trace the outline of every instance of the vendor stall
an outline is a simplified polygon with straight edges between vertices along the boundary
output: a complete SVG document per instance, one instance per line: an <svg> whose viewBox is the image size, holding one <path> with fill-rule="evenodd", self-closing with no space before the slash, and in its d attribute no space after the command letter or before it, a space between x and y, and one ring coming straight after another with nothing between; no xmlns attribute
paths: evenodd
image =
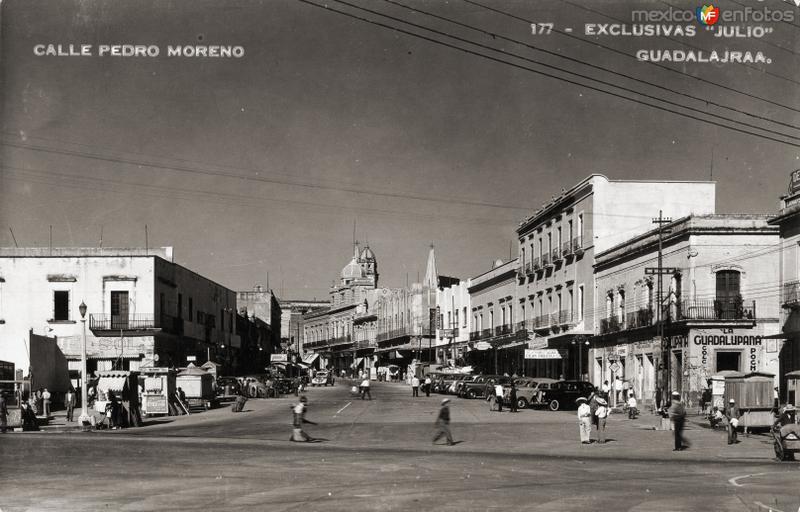
<svg viewBox="0 0 800 512"><path fill-rule="evenodd" d="M94 405L95 410L102 415L106 415L106 405L112 404L113 425L120 427L141 426L141 414L139 405L138 380L139 373L134 371L101 371L96 373L97 378L96 383L97 396Z"/></svg>
<svg viewBox="0 0 800 512"><path fill-rule="evenodd" d="M168 368L140 368L139 385L142 408L142 413L149 416L160 415L175 415L179 414L175 396L176 387L176 371Z"/></svg>
<svg viewBox="0 0 800 512"><path fill-rule="evenodd" d="M733 398L741 413L740 423L746 433L750 428L771 427L774 420L773 410L774 406L774 374L762 372L752 372L740 378L726 379L724 400L726 404Z"/></svg>
<svg viewBox="0 0 800 512"><path fill-rule="evenodd" d="M726 382L734 383L735 382L739 382L743 379L744 374L740 372L727 370L729 371L722 371L711 376L710 378L712 393L712 401L711 406L720 409L727 407L726 388Z"/></svg>
<svg viewBox="0 0 800 512"><path fill-rule="evenodd" d="M190 363L188 367L177 374L176 381L176 386L182 389L186 396L187 406L191 408L208 410L218 405L218 401L214 391L214 377L209 373L202 369L198 368Z"/></svg>

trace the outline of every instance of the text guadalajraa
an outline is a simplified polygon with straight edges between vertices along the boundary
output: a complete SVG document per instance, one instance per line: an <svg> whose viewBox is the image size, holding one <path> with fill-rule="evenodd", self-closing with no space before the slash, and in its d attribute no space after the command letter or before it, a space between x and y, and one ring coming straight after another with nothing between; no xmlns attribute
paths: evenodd
<svg viewBox="0 0 800 512"><path fill-rule="evenodd" d="M111 45L102 44L97 46L90 44L54 44L37 44L33 46L33 53L37 56L54 56L61 57L68 56L89 57L93 56L130 57L157 57L163 54L160 46L154 45L121 44ZM242 58L245 53L244 47L237 45L167 45L165 57L235 58Z"/></svg>
<svg viewBox="0 0 800 512"><path fill-rule="evenodd" d="M732 51L726 50L719 52L715 50L710 52L689 50L667 49L647 50L644 49L636 51L636 58L640 61L663 62L685 62L708 63L758 63L771 64L773 60L759 51L754 52L746 51Z"/></svg>

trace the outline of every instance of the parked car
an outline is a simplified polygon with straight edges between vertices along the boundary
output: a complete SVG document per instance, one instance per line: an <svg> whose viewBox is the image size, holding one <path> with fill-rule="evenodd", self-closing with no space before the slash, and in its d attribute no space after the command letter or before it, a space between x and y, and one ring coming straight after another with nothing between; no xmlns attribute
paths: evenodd
<svg viewBox="0 0 800 512"><path fill-rule="evenodd" d="M459 374L446 373L448 374L440 374L436 380L433 383L432 391L438 393L448 393L448 390L453 382L454 382L459 378Z"/></svg>
<svg viewBox="0 0 800 512"><path fill-rule="evenodd" d="M266 376L250 375L241 378L241 388L244 392L244 395L251 398L267 398L269 395L269 391L266 383Z"/></svg>
<svg viewBox="0 0 800 512"><path fill-rule="evenodd" d="M474 381L478 376L471 374L465 374L460 376L458 380L456 380L453 386L454 389L453 394L459 397L464 397L465 395L463 392L465 387L467 383Z"/></svg>
<svg viewBox="0 0 800 512"><path fill-rule="evenodd" d="M311 386L323 386L334 385L334 378L331 372L325 370L317 371L311 381Z"/></svg>
<svg viewBox="0 0 800 512"><path fill-rule="evenodd" d="M236 377L224 376L219 376L216 381L216 394L219 396L228 396L241 394L241 385L239 381Z"/></svg>
<svg viewBox="0 0 800 512"><path fill-rule="evenodd" d="M513 379L517 389L517 405L518 409L523 409L527 407L540 404L542 400L542 396L545 390L549 389L552 384L559 382L558 380L549 378L524 377ZM504 385L504 399L509 400L510 384Z"/></svg>
<svg viewBox="0 0 800 512"><path fill-rule="evenodd" d="M587 398L596 389L591 382L572 380L560 381L550 384L548 389L542 393L541 405L546 405L550 410L555 411L564 408L572 408L577 407L575 400L579 397L583 397Z"/></svg>
<svg viewBox="0 0 800 512"><path fill-rule="evenodd" d="M472 380L464 383L461 389L461 394L460 396L468 398L481 398L485 396L489 385L494 385L496 381L501 376L491 375L486 375L484 376L479 376Z"/></svg>

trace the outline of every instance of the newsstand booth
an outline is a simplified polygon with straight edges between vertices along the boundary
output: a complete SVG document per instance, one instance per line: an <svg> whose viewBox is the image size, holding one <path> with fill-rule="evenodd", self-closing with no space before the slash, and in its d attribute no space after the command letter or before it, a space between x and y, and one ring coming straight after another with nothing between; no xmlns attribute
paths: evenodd
<svg viewBox="0 0 800 512"><path fill-rule="evenodd" d="M174 415L178 414L175 402L176 382L176 370L167 368L140 368L141 373L139 377L142 409L142 413L149 416L164 415Z"/></svg>
<svg viewBox="0 0 800 512"><path fill-rule="evenodd" d="M95 410L102 415L105 415L105 409L111 394L115 397L120 408L116 419L121 427L141 426L141 413L139 405L138 381L139 373L134 371L100 371L96 373L97 378L96 382L97 398L95 402Z"/></svg>
<svg viewBox="0 0 800 512"><path fill-rule="evenodd" d="M214 384L214 377L209 373L202 369L198 368L190 363L188 367L177 374L176 381L176 387L180 387L186 395L187 404L189 408L196 408L209 409L213 407L217 404L217 399L213 388Z"/></svg>
<svg viewBox="0 0 800 512"><path fill-rule="evenodd" d="M773 411L774 403L774 390L775 374L763 372L752 372L740 378L726 379L725 386L725 403L727 404L730 399L734 400L741 413L740 424L746 431L750 428L772 427L774 419Z"/></svg>

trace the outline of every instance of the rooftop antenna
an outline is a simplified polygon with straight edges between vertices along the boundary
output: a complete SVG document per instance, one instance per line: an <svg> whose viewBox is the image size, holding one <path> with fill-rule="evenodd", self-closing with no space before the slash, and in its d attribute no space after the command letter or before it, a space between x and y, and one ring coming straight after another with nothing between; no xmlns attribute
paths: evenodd
<svg viewBox="0 0 800 512"><path fill-rule="evenodd" d="M145 223L145 243L146 255L149 254L149 246L148 231L148 227Z"/></svg>
<svg viewBox="0 0 800 512"><path fill-rule="evenodd" d="M18 247L18 245L12 229L9 225L9 230L11 234L13 242L14 242L15 247L19 248Z"/></svg>
<svg viewBox="0 0 800 512"><path fill-rule="evenodd" d="M52 225L50 225L49 228L49 253L51 257L52 255Z"/></svg>
<svg viewBox="0 0 800 512"><path fill-rule="evenodd" d="M712 146L711 154L710 169L710 181L713 181L713 172L714 154L714 150L715 146Z"/></svg>
<svg viewBox="0 0 800 512"><path fill-rule="evenodd" d="M269 282L269 272L266 272L266 289L268 290L270 289Z"/></svg>
<svg viewBox="0 0 800 512"><path fill-rule="evenodd" d="M103 225L101 225L100 237L100 241L99 245L101 249L103 246Z"/></svg>
<svg viewBox="0 0 800 512"><path fill-rule="evenodd" d="M357 244L356 243L356 220L354 217L353 224L353 235L352 239L353 241L353 245Z"/></svg>

